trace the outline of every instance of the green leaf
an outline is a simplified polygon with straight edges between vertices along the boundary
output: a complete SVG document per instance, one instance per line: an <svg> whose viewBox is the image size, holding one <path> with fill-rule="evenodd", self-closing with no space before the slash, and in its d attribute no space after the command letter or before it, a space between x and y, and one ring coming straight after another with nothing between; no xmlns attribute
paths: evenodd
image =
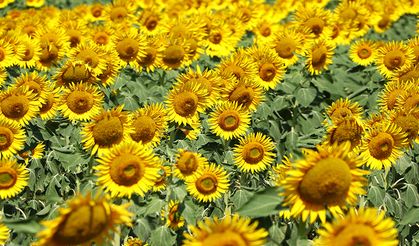
<svg viewBox="0 0 419 246"><path fill-rule="evenodd" d="M269 235L270 239L274 241L276 244L280 243L285 239L286 235L287 226L281 226L278 224L273 224L269 229Z"/></svg>
<svg viewBox="0 0 419 246"><path fill-rule="evenodd" d="M375 206L377 207L383 204L384 197L385 195L385 191L381 188L377 186L371 185L371 186L368 192L368 198L371 203Z"/></svg>
<svg viewBox="0 0 419 246"><path fill-rule="evenodd" d="M175 245L176 243L176 236L173 235L167 227L162 226L160 227L159 227L153 231L152 232L150 238L150 245L153 246L158 246Z"/></svg>
<svg viewBox="0 0 419 246"><path fill-rule="evenodd" d="M242 207L249 199L253 194L252 192L245 190L237 190L235 194L232 196L232 200L235 207L238 208Z"/></svg>
<svg viewBox="0 0 419 246"><path fill-rule="evenodd" d="M153 199L147 204L146 209L144 213L145 217L147 215L157 214L155 213L160 213L160 212L162 208L165 203L166 202L158 198L153 197Z"/></svg>
<svg viewBox="0 0 419 246"><path fill-rule="evenodd" d="M403 200L404 200L407 207L410 208L415 205L418 205L419 203L419 197L417 189L415 185L411 184L406 184L406 190L402 195Z"/></svg>
<svg viewBox="0 0 419 246"><path fill-rule="evenodd" d="M184 209L182 213L182 215L187 223L187 224L194 225L196 224L197 220L201 218L203 214L203 208L198 205L194 203L190 200L186 200L184 203L185 208Z"/></svg>
<svg viewBox="0 0 419 246"><path fill-rule="evenodd" d="M419 220L419 208L415 207L417 208L413 208L404 215L402 220L400 222L401 225L405 225L417 223Z"/></svg>
<svg viewBox="0 0 419 246"><path fill-rule="evenodd" d="M302 88L298 89L295 95L297 102L301 104L302 106L307 107L312 103L315 98L317 93L316 89L312 88Z"/></svg>
<svg viewBox="0 0 419 246"><path fill-rule="evenodd" d="M5 220L3 221L5 225L16 233L36 233L42 229L42 226L34 220L31 220L28 219L24 220L11 220L9 221Z"/></svg>
<svg viewBox="0 0 419 246"><path fill-rule="evenodd" d="M244 205L240 207L237 211L240 215L254 218L257 217L261 217L270 215L278 213L279 209L276 209L280 204L282 202L283 198L278 195L278 189L275 187L270 187L262 191L255 193Z"/></svg>
<svg viewBox="0 0 419 246"><path fill-rule="evenodd" d="M398 174L404 174L407 169L411 166L412 166L413 162L411 162L410 158L407 157L409 156L404 155L399 159L398 160L394 166Z"/></svg>
<svg viewBox="0 0 419 246"><path fill-rule="evenodd" d="M144 218L141 218L136 220L136 224L134 227L133 231L140 239L144 241L145 240L148 238L151 232L150 224L149 224L148 220Z"/></svg>

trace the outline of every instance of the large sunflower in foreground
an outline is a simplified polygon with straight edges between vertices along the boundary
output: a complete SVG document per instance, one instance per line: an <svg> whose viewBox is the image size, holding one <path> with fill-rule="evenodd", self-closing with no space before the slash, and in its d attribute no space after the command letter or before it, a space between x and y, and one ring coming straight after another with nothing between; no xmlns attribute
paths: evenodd
<svg viewBox="0 0 419 246"><path fill-rule="evenodd" d="M415 57L411 48L404 44L400 42L395 42L393 41L386 44L378 50L377 58L376 62L379 71L383 76L387 78L391 78L395 75L398 70L402 70L410 66L413 62Z"/></svg>
<svg viewBox="0 0 419 246"><path fill-rule="evenodd" d="M363 187L366 183L366 178L364 177L368 172L359 168L363 163L361 159L350 153L350 144L346 143L341 145L321 145L317 146L317 151L309 150L304 150L304 159L297 161L293 170L288 171L286 179L281 183L284 190L280 193L284 198L284 205L289 206L291 216L296 217L301 217L303 221L310 219L310 223L314 223L318 217L323 222L325 222L327 211L331 212L333 216L341 214L343 209L350 205L356 204L359 195L366 193Z"/></svg>
<svg viewBox="0 0 419 246"><path fill-rule="evenodd" d="M98 183L105 191L109 191L111 193L111 197L126 197L130 198L133 193L143 196L152 188L160 170L160 161L153 153L151 149L144 148L142 145L134 142L126 142L112 148L99 157L98 161L99 165L93 168L97 171Z"/></svg>
<svg viewBox="0 0 419 246"><path fill-rule="evenodd" d="M249 126L250 122L250 115L248 111L244 109L235 102L227 102L217 105L212 113L210 113L208 121L211 132L220 137L227 140L238 137L245 134Z"/></svg>
<svg viewBox="0 0 419 246"><path fill-rule="evenodd" d="M9 230L4 224L0 222L0 245L4 245L7 240L9 237Z"/></svg>
<svg viewBox="0 0 419 246"><path fill-rule="evenodd" d="M176 162L174 167L173 174L176 177L180 179L185 180L195 177L198 173L199 170L208 165L208 160L199 153L181 149L179 149L177 154L176 157Z"/></svg>
<svg viewBox="0 0 419 246"><path fill-rule="evenodd" d="M97 152L101 152L111 147L129 139L132 132L132 129L129 122L129 118L127 112L122 112L123 106L119 106L107 111L104 110L99 114L93 117L91 122L85 124L81 132L82 138L82 142L85 149L90 150L91 148L91 154L93 155Z"/></svg>
<svg viewBox="0 0 419 246"><path fill-rule="evenodd" d="M267 169L272 163L274 161L275 155L272 151L275 149L275 146L271 139L261 133L251 133L245 137L240 139L240 143L233 149L234 153L234 162L239 168L241 170L245 172L250 172L252 173L262 171Z"/></svg>
<svg viewBox="0 0 419 246"><path fill-rule="evenodd" d="M163 136L165 132L167 127L166 110L162 103L154 103L141 108L131 114L131 118L133 129L133 131L130 135L135 142L139 142L145 146L154 146L158 144L160 140Z"/></svg>
<svg viewBox="0 0 419 246"><path fill-rule="evenodd" d="M359 151L361 157L371 169L377 169L388 168L395 163L397 159L403 155L403 148L407 147L408 143L408 138L407 134L403 130L403 129L392 123L385 124L377 124L374 128L368 129L364 135Z"/></svg>
<svg viewBox="0 0 419 246"><path fill-rule="evenodd" d="M192 234L184 233L185 240L183 242L183 246L206 245L240 245L263 246L269 233L263 228L257 229L258 225L258 222L253 222L248 218L241 217L236 214L234 215L226 215L223 219L213 218L206 218L202 221L198 221L197 226L190 226L189 228Z"/></svg>
<svg viewBox="0 0 419 246"><path fill-rule="evenodd" d="M14 197L18 194L23 191L24 188L28 185L29 173L25 166L17 163L15 159L0 159L0 198L5 199Z"/></svg>
<svg viewBox="0 0 419 246"><path fill-rule="evenodd" d="M102 109L102 105L104 97L99 88L93 85L80 83L76 84L71 83L68 88L64 88L59 105L59 110L62 112L63 116L74 122L79 121L86 121L92 119L92 117L100 113Z"/></svg>
<svg viewBox="0 0 419 246"><path fill-rule="evenodd" d="M0 157L8 157L12 156L22 149L24 148L25 140L26 140L25 131L17 122L11 121L3 117L0 117Z"/></svg>
<svg viewBox="0 0 419 246"><path fill-rule="evenodd" d="M351 209L345 217L334 220L333 222L324 224L322 229L318 229L319 238L314 241L314 246L330 246L339 245L343 246L364 245L396 246L398 245L397 232L394 221L389 218L385 218L385 211L379 211L375 208L360 208L359 210Z"/></svg>
<svg viewBox="0 0 419 246"><path fill-rule="evenodd" d="M187 187L186 189L192 197L201 202L211 202L215 200L220 198L228 189L229 185L228 173L222 167L212 163L203 167L194 178L188 179L186 183Z"/></svg>
<svg viewBox="0 0 419 246"><path fill-rule="evenodd" d="M89 194L85 196L79 195L68 201L67 202L68 207L59 209L60 216L50 221L41 222L46 228L37 234L38 240L37 245L42 246L81 245L91 245L94 241L98 246L111 238L110 231L116 232L118 225L124 225L131 226L131 220L132 214L126 209L130 204L116 205L110 203L108 197L98 196L93 197Z"/></svg>

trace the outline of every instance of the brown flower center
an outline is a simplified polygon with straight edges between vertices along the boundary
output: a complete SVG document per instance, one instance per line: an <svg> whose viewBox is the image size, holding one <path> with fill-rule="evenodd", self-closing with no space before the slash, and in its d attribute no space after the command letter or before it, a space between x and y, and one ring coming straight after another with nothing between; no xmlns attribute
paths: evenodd
<svg viewBox="0 0 419 246"><path fill-rule="evenodd" d="M93 38L95 42L96 43L100 45L105 45L109 43L109 36L106 32L98 31L99 32L95 33L94 38Z"/></svg>
<svg viewBox="0 0 419 246"><path fill-rule="evenodd" d="M313 49L311 57L312 58L311 63L313 67L317 68L321 68L325 65L327 58L327 48L324 46L319 46Z"/></svg>
<svg viewBox="0 0 419 246"><path fill-rule="evenodd" d="M8 149L12 144L14 140L14 135L12 131L8 128L6 127L0 126L0 151L3 151Z"/></svg>
<svg viewBox="0 0 419 246"><path fill-rule="evenodd" d="M210 42L215 44L219 44L222 40L222 34L219 32L214 32L216 33L211 33L208 39L209 39Z"/></svg>
<svg viewBox="0 0 419 246"><path fill-rule="evenodd" d="M321 34L325 25L325 23L321 18L317 17L312 17L305 22L305 26L306 26L311 29L312 32L317 36Z"/></svg>
<svg viewBox="0 0 419 246"><path fill-rule="evenodd" d="M77 54L76 58L82 61L90 66L94 68L99 64L99 60L98 55L95 51L88 49L86 49L81 51Z"/></svg>
<svg viewBox="0 0 419 246"><path fill-rule="evenodd" d="M359 49L357 53L359 58L363 59L367 59L367 58L371 57L372 53L371 49L368 47L363 47Z"/></svg>
<svg viewBox="0 0 419 246"><path fill-rule="evenodd" d="M73 91L73 92L69 94L67 98L66 103L70 110L77 114L82 114L88 112L93 106L94 102L94 98L92 94L88 92L84 91Z"/></svg>
<svg viewBox="0 0 419 246"><path fill-rule="evenodd" d="M129 38L124 38L124 39L118 42L116 46L116 49L118 53L120 58L124 60L132 60L136 58L139 51L139 47L140 45L135 39Z"/></svg>
<svg viewBox="0 0 419 246"><path fill-rule="evenodd" d="M158 24L159 19L158 18L158 17L152 15L150 16L146 19L144 24L149 31L151 31L155 29Z"/></svg>
<svg viewBox="0 0 419 246"><path fill-rule="evenodd" d="M343 159L332 157L328 157L317 162L304 176L299 186L299 192L302 200L317 205L330 205L341 204L345 202L352 178L350 169L347 163Z"/></svg>
<svg viewBox="0 0 419 246"><path fill-rule="evenodd" d="M116 22L122 21L124 18L128 16L128 11L125 7L121 6L116 6L112 8L110 12L110 17L111 21Z"/></svg>
<svg viewBox="0 0 419 246"><path fill-rule="evenodd" d="M400 89L396 89L392 91L388 94L388 97L386 101L387 108L390 110L393 110L396 104L397 100L404 91Z"/></svg>
<svg viewBox="0 0 419 246"><path fill-rule="evenodd" d="M254 97L254 91L252 87L247 87L243 85L236 87L230 94L229 99L230 101L234 101L238 103L240 105L246 108L247 108L252 104Z"/></svg>
<svg viewBox="0 0 419 246"><path fill-rule="evenodd" d="M192 115L196 112L198 105L198 97L195 93L188 91L183 91L176 95L173 101L173 103L174 109L176 113L183 117L187 117Z"/></svg>
<svg viewBox="0 0 419 246"><path fill-rule="evenodd" d="M218 185L217 178L212 174L204 174L196 180L195 185L197 189L201 194L205 194L206 195L214 193L217 189L217 183Z"/></svg>
<svg viewBox="0 0 419 246"><path fill-rule="evenodd" d="M349 141L351 142L351 148L353 148L359 144L363 133L362 128L355 122L351 120L347 120L349 121L344 121L339 124L334 130L330 132L330 142L331 144L336 143L340 144L344 142Z"/></svg>
<svg viewBox="0 0 419 246"><path fill-rule="evenodd" d="M1 110L4 115L8 118L15 119L20 119L24 117L28 111L29 109L29 100L23 95L11 95L3 100L1 103Z"/></svg>
<svg viewBox="0 0 419 246"><path fill-rule="evenodd" d="M131 186L138 183L139 180L144 176L145 170L144 163L138 158L140 157L130 154L124 154L119 156L113 160L110 166L110 175L113 181L119 185L126 186Z"/></svg>
<svg viewBox="0 0 419 246"><path fill-rule="evenodd" d="M415 117L414 115L410 114L400 114L395 118L394 123L403 129L403 131L407 133L410 141L414 141L418 136L419 130L419 122Z"/></svg>
<svg viewBox="0 0 419 246"><path fill-rule="evenodd" d="M90 72L87 69L84 65L80 64L75 64L77 65L72 65L66 68L65 69L63 73L61 78L64 83L68 84L72 82L76 83L85 82L89 80L91 76Z"/></svg>
<svg viewBox="0 0 419 246"><path fill-rule="evenodd" d="M107 117L97 122L93 129L93 137L95 141L95 143L99 145L100 146L110 146L114 144L116 144L122 141L123 137L123 129L124 131L123 125L121 121L118 117L112 117Z"/></svg>
<svg viewBox="0 0 419 246"><path fill-rule="evenodd" d="M23 54L22 60L25 61L29 61L33 58L35 53L34 52L33 48L29 46L26 46L25 48L25 52ZM1 51L0 54L0 60L2 60L1 57Z"/></svg>
<svg viewBox="0 0 419 246"><path fill-rule="evenodd" d="M44 114L48 112L53 106L55 102L55 99L53 94L49 94L45 102L41 105L40 112L42 114Z"/></svg>
<svg viewBox="0 0 419 246"><path fill-rule="evenodd" d="M221 113L218 118L218 124L222 130L223 129L225 131L233 131L237 129L240 125L240 117L237 111L233 110L228 110Z"/></svg>
<svg viewBox="0 0 419 246"><path fill-rule="evenodd" d="M333 121L346 120L350 120L353 116L352 112L349 108L345 107L338 107L332 112L331 116L330 116Z"/></svg>
<svg viewBox="0 0 419 246"><path fill-rule="evenodd" d="M185 52L183 48L181 46L177 45L173 45L166 48L163 55L163 62L168 65L171 66L180 66L182 61L183 60L185 56Z"/></svg>
<svg viewBox="0 0 419 246"><path fill-rule="evenodd" d="M298 45L295 40L289 37L285 37L279 40L278 40L277 44L275 47L275 49L278 55L282 58L287 59L291 59L294 55L294 53Z"/></svg>
<svg viewBox="0 0 419 246"><path fill-rule="evenodd" d="M183 175L190 175L195 172L198 168L199 162L195 154L191 152L187 151L181 154L176 163L176 166L180 171Z"/></svg>
<svg viewBox="0 0 419 246"><path fill-rule="evenodd" d="M366 224L358 224L350 223L339 230L337 235L335 235L335 239L333 241L336 245L359 246L372 246L377 244L375 242L380 241L376 238L377 232L370 225Z"/></svg>
<svg viewBox="0 0 419 246"><path fill-rule="evenodd" d="M55 45L51 43L49 47L44 47L41 52L40 58L40 62L44 63L42 64L47 64L47 65L56 61L58 57L59 52L59 48Z"/></svg>
<svg viewBox="0 0 419 246"><path fill-rule="evenodd" d="M276 73L276 69L274 65L271 63L264 63L259 69L259 75L264 81L268 82L272 81L275 77Z"/></svg>
<svg viewBox="0 0 419 246"><path fill-rule="evenodd" d="M264 151L263 145L257 142L250 142L244 146L242 152L242 156L246 163L252 164L256 164L263 160L264 155Z"/></svg>
<svg viewBox="0 0 419 246"><path fill-rule="evenodd" d="M384 65L390 70L395 70L401 67L405 62L405 58L403 52L399 50L390 50L384 57Z"/></svg>
<svg viewBox="0 0 419 246"><path fill-rule="evenodd" d="M154 48L150 47L146 49L146 56L140 60L138 61L139 65L144 66L149 66L153 64L156 59L157 55L157 50Z"/></svg>
<svg viewBox="0 0 419 246"><path fill-rule="evenodd" d="M143 115L145 116L140 116L134 121L133 125L135 129L135 132L131 134L132 139L137 142L141 142L140 141L144 144L145 144L151 141L155 135L157 128L157 127L154 120L151 117Z"/></svg>
<svg viewBox="0 0 419 246"><path fill-rule="evenodd" d="M8 189L12 187L16 184L18 176L16 170L12 168L6 167L1 167L0 170L0 190L4 189Z"/></svg>
<svg viewBox="0 0 419 246"><path fill-rule="evenodd" d="M379 132L376 136L372 137L368 145L370 155L379 160L383 160L389 158L393 150L394 145L394 141L393 136L389 134L384 132Z"/></svg>
<svg viewBox="0 0 419 246"><path fill-rule="evenodd" d="M263 23L259 28L259 32L260 32L262 36L267 37L271 35L272 33L270 25L267 23Z"/></svg>

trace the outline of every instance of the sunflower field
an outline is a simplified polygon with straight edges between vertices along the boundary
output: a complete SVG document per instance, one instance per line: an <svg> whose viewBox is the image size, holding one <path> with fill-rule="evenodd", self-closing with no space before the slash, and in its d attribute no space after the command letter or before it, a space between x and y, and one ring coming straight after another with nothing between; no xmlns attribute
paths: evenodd
<svg viewBox="0 0 419 246"><path fill-rule="evenodd" d="M112 0L0 0L0 245L58 246L63 245L237 246L280 245L368 246L419 245L419 0Z"/></svg>

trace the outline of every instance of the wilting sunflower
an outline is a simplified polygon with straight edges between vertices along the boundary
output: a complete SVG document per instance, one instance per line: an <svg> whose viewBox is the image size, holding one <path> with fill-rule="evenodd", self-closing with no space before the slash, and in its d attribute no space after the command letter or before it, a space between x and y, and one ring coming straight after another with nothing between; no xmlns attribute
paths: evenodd
<svg viewBox="0 0 419 246"><path fill-rule="evenodd" d="M0 245L4 245L9 237L9 230L4 224L0 222Z"/></svg>
<svg viewBox="0 0 419 246"><path fill-rule="evenodd" d="M10 157L12 156L24 148L26 138L25 131L18 123L10 120L4 117L0 117L0 157Z"/></svg>
<svg viewBox="0 0 419 246"><path fill-rule="evenodd" d="M419 122L418 118L414 117L416 116L410 112L406 112L402 110L399 109L394 111L390 113L389 117L389 121L395 124L403 130L407 135L408 140L411 145L414 141L418 143L419 143Z"/></svg>
<svg viewBox="0 0 419 246"><path fill-rule="evenodd" d="M380 95L379 97L378 104L379 105L382 112L388 112L392 111L397 108L396 107L397 103L399 99L402 95L407 95L410 88L411 88L412 84L407 82L402 82L398 80L391 80L385 84L384 89Z"/></svg>
<svg viewBox="0 0 419 246"><path fill-rule="evenodd" d="M47 94L50 84L47 79L45 75L43 76L38 73L36 71L29 73L25 73L14 79L14 81L13 88L24 87L22 86L27 86L29 90L32 90L35 95L34 99L42 104L46 101Z"/></svg>
<svg viewBox="0 0 419 246"><path fill-rule="evenodd" d="M309 34L302 31L297 31L294 29L283 28L282 30L275 34L275 39L269 44L276 52L286 66L291 66L298 61L298 55L304 55L308 47L306 47L309 42L306 42L306 37Z"/></svg>
<svg viewBox="0 0 419 246"><path fill-rule="evenodd" d="M0 161L0 199L6 199L14 197L18 194L23 191L28 184L29 172L25 166L17 163L16 159L3 159L3 157Z"/></svg>
<svg viewBox="0 0 419 246"><path fill-rule="evenodd" d="M68 60L58 71L54 77L55 81L56 81L56 85L61 86L68 86L72 83L79 83L83 82L87 83L91 83L97 80L97 79L93 74L92 70L81 61L74 61Z"/></svg>
<svg viewBox="0 0 419 246"><path fill-rule="evenodd" d="M178 178L182 180L187 180L193 178L197 175L198 175L198 171L208 165L208 160L199 153L181 149L179 149L177 154L176 157L176 162L174 166L173 175Z"/></svg>
<svg viewBox="0 0 419 246"><path fill-rule="evenodd" d="M211 202L216 200L220 198L224 193L228 191L229 184L228 173L224 169L224 168L213 163L205 166L200 170L198 170L198 174L194 177L186 180L187 190L192 197L201 202Z"/></svg>
<svg viewBox="0 0 419 246"><path fill-rule="evenodd" d="M250 113L242 107L235 102L224 102L226 103L219 104L215 107L214 111L210 113L208 121L211 132L220 137L224 139L228 140L239 137L245 134L249 126L250 122Z"/></svg>
<svg viewBox="0 0 419 246"><path fill-rule="evenodd" d="M327 108L326 111L327 116L331 119L332 123L332 125L336 125L338 124L343 120L350 120L354 119L360 126L363 126L363 119L362 112L363 114L363 109L359 104L358 102L353 102L351 101L347 98L341 98L332 103L332 105ZM327 126L328 125L325 121L325 125Z"/></svg>
<svg viewBox="0 0 419 246"><path fill-rule="evenodd" d="M145 146L154 146L158 144L163 136L167 128L166 110L162 103L154 103L141 108L134 112L130 115L133 129L134 131L130 134L132 141L139 142Z"/></svg>
<svg viewBox="0 0 419 246"><path fill-rule="evenodd" d="M377 53L377 47L374 41L366 40L359 40L354 42L351 46L349 51L349 55L353 62L363 66L367 66L375 62L376 57Z"/></svg>
<svg viewBox="0 0 419 246"><path fill-rule="evenodd" d="M104 96L101 92L96 86L82 83L75 84L71 83L69 87L63 89L63 93L60 100L58 109L62 112L63 116L67 118L73 122L90 120L94 116L100 113L102 109L102 105L104 98Z"/></svg>
<svg viewBox="0 0 419 246"><path fill-rule="evenodd" d="M205 218L204 221L199 221L196 226L189 226L190 234L186 232L183 234L185 238L183 242L183 246L206 245L244 245L263 246L269 233L263 228L257 229L258 225L257 221L253 222L248 218L241 217L237 214L233 215L228 214L221 220L216 217L212 218Z"/></svg>
<svg viewBox="0 0 419 246"><path fill-rule="evenodd" d="M323 70L327 70L328 66L332 63L332 55L333 57L335 47L333 43L325 39L321 39L314 41L312 45L308 50L306 64L306 66L311 75L316 75L320 74Z"/></svg>
<svg viewBox="0 0 419 246"><path fill-rule="evenodd" d="M111 238L110 232L116 232L118 225L124 225L131 226L131 218L133 214L126 209L131 204L127 203L120 205L110 204L109 197L96 195L94 198L90 193L85 196L79 195L67 201L67 208L59 208L60 216L52 220L41 222L46 228L37 234L38 240L37 245L41 246L78 245L90 245L94 241L98 246L107 241Z"/></svg>
<svg viewBox="0 0 419 246"><path fill-rule="evenodd" d="M204 111L208 100L205 96L207 95L207 91L204 86L197 82L182 84L178 84L173 87L168 94L166 103L167 107L167 116L169 121L174 121L181 125L192 124L195 122L199 121L199 117L198 113Z"/></svg>
<svg viewBox="0 0 419 246"><path fill-rule="evenodd" d="M275 51L275 50L271 49L266 46L260 47L254 46L248 50L248 53L252 58L257 65L258 69L258 73L257 80L255 80L255 84L261 87L266 90L273 89L277 86L283 78L285 71L285 67L281 60Z"/></svg>
<svg viewBox="0 0 419 246"><path fill-rule="evenodd" d="M235 53L228 58L223 59L218 66L219 72L222 78L228 78L233 75L238 81L251 83L257 79L258 73L258 67L253 61L247 54L244 49L240 49Z"/></svg>
<svg viewBox="0 0 419 246"><path fill-rule="evenodd" d="M82 136L82 142L86 150L91 149L91 156L98 152L99 155L104 151L122 142L126 141L130 139L130 135L133 131L130 125L128 114L126 112L122 112L123 107L119 106L110 110L104 110L99 114L93 117L91 122L85 123L81 132Z"/></svg>
<svg viewBox="0 0 419 246"><path fill-rule="evenodd" d="M329 211L335 216L342 213L342 209L346 208L349 205L355 205L358 199L358 195L366 193L363 187L366 183L366 178L364 177L368 172L358 168L363 164L362 159L350 153L350 144L347 142L341 145L321 145L317 146L317 151L311 150L304 150L304 158L295 163L295 169L288 171L287 176L281 185L284 189L281 193L284 198L284 205L290 206L290 213L292 217L301 217L304 222L310 217L310 223L314 223L318 217L324 223L326 220L326 212Z"/></svg>
<svg viewBox="0 0 419 246"><path fill-rule="evenodd" d="M107 53L105 49L99 46L94 43L89 41L85 41L77 45L71 52L68 56L73 61L80 61L84 65L90 69L87 70L91 71L93 76L101 74L106 68L106 62L105 60Z"/></svg>
<svg viewBox="0 0 419 246"><path fill-rule="evenodd" d="M149 245L141 240L142 239L132 237L128 237L128 238L124 244L122 245L125 246L147 246Z"/></svg>
<svg viewBox="0 0 419 246"><path fill-rule="evenodd" d="M122 68L128 65L138 70L139 69L138 64L136 61L141 59L146 56L146 51L147 43L145 36L141 33L139 29L131 28L127 30L121 30L114 34L114 38L113 42L114 44L114 48L118 54L120 65Z"/></svg>
<svg viewBox="0 0 419 246"><path fill-rule="evenodd" d="M181 215L183 209L181 204L180 201L174 200L170 200L167 207L162 209L161 214L162 220L166 220L166 221L165 225L170 228L174 230L180 229L180 228L184 226L185 222L184 218Z"/></svg>
<svg viewBox="0 0 419 246"><path fill-rule="evenodd" d="M329 145L337 144L341 144L347 141L351 143L350 149L352 150L360 144L362 136L364 132L363 127L354 119L344 119L327 128L327 133L325 141L325 144L331 144Z"/></svg>
<svg viewBox="0 0 419 246"><path fill-rule="evenodd" d="M53 85L49 85L50 88L46 94L47 94L45 102L41 104L41 106L39 110L39 115L42 120L48 120L56 116L58 109L59 104L58 103L61 96L62 89L61 87L53 88Z"/></svg>
<svg viewBox="0 0 419 246"><path fill-rule="evenodd" d="M319 238L314 241L315 246L349 245L372 245L395 246L400 245L397 238L398 234L393 220L389 218L385 218L385 211L379 211L375 208L367 208L363 207L357 210L352 208L344 218L336 218L333 222L324 224L322 228L318 230Z"/></svg>
<svg viewBox="0 0 419 246"><path fill-rule="evenodd" d="M166 166L161 166L159 172L158 171L158 176L154 183L154 184L152 187L152 191L154 192L161 191L165 189L166 189L167 184L172 172L170 167Z"/></svg>
<svg viewBox="0 0 419 246"><path fill-rule="evenodd" d="M40 102L35 100L36 94L29 90L30 89L26 86L15 88L9 88L1 93L0 94L0 116L6 117L8 119L16 122L22 125L28 124L31 119L34 118L39 111L41 104Z"/></svg>
<svg viewBox="0 0 419 246"><path fill-rule="evenodd" d="M0 67L3 68L11 66L14 62L13 57L13 49L10 43L9 43L3 39L1 39L0 42Z"/></svg>
<svg viewBox="0 0 419 246"><path fill-rule="evenodd" d="M383 76L387 78L391 78L395 75L398 70L402 70L410 66L413 62L415 57L411 48L401 42L392 41L392 42L387 43L382 47L378 51L376 62L379 71Z"/></svg>
<svg viewBox="0 0 419 246"><path fill-rule="evenodd" d="M131 141L132 142L125 142L112 148L97 159L98 165L93 168L97 171L96 175L98 178L98 185L102 187L105 191L110 192L111 197L126 197L130 198L132 194L136 194L143 196L151 189L158 176L160 161L153 153L151 149L144 148L142 145Z"/></svg>
<svg viewBox="0 0 419 246"><path fill-rule="evenodd" d="M396 160L404 154L403 150L408 144L408 137L406 133L401 128L391 122L386 124L375 125L376 127L369 129L367 129L363 137L361 145L359 150L361 157L366 164L368 166L372 169L386 169L390 167L395 164Z"/></svg>
<svg viewBox="0 0 419 246"><path fill-rule="evenodd" d="M230 79L226 79L223 81L228 82L224 85L225 89L221 90L221 96L224 101L236 102L238 105L251 112L256 111L258 106L264 99L263 88L259 86L254 82L257 78L251 82L241 82L231 77Z"/></svg>
<svg viewBox="0 0 419 246"><path fill-rule="evenodd" d="M251 133L245 137L241 138L239 144L233 149L234 155L234 163L244 172L251 172L251 173L263 171L267 169L272 163L274 161L275 155L272 151L275 149L275 146L271 139L261 133Z"/></svg>

